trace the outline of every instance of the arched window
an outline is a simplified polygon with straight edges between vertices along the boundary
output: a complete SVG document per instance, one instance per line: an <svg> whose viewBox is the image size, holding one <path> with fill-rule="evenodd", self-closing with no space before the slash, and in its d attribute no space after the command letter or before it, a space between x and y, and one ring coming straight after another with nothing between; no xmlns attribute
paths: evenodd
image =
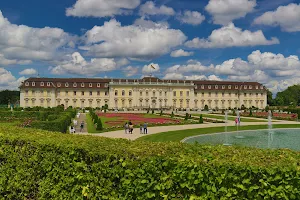
<svg viewBox="0 0 300 200"><path fill-rule="evenodd" d="M125 92L126 91L122 90L122 96L125 96Z"/></svg>
<svg viewBox="0 0 300 200"><path fill-rule="evenodd" d="M129 92L129 96L132 96L132 91L130 90Z"/></svg>

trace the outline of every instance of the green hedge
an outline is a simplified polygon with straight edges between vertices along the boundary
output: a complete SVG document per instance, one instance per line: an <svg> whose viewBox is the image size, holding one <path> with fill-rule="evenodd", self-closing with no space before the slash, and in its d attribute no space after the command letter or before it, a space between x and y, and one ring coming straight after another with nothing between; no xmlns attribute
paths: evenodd
<svg viewBox="0 0 300 200"><path fill-rule="evenodd" d="M126 140L117 140L87 136L68 135L30 129L13 128L1 126L0 131L0 196L6 199L140 199L270 199L300 199L300 168L299 164L300 153L287 150L261 150L246 148L215 146L203 146L178 143L159 143L133 142Z"/></svg>

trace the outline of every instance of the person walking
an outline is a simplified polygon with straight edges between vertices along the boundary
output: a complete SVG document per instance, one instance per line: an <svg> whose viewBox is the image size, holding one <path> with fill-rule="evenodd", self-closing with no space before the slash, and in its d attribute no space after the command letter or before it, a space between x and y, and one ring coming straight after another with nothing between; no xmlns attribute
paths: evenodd
<svg viewBox="0 0 300 200"><path fill-rule="evenodd" d="M84 122L82 121L80 125L80 132L82 132L84 127Z"/></svg>
<svg viewBox="0 0 300 200"><path fill-rule="evenodd" d="M126 135L129 131L129 124L126 122L124 126L125 132Z"/></svg>
<svg viewBox="0 0 300 200"><path fill-rule="evenodd" d="M133 134L133 125L131 121L129 121L129 133L132 134Z"/></svg>
<svg viewBox="0 0 300 200"><path fill-rule="evenodd" d="M148 124L145 122L143 126L144 128L144 134L148 134L148 132L147 128Z"/></svg>
<svg viewBox="0 0 300 200"><path fill-rule="evenodd" d="M140 134L143 134L143 124L140 124Z"/></svg>

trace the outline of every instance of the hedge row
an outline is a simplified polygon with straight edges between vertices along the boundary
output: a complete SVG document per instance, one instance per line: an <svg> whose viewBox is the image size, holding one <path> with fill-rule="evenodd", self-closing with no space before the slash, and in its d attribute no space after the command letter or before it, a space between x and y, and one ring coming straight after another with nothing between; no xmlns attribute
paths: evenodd
<svg viewBox="0 0 300 200"><path fill-rule="evenodd" d="M300 199L300 168L299 164L300 153L287 150L262 150L246 148L215 146L203 146L178 143L161 143L133 142L126 140L117 140L87 136L81 136L26 129L5 127L1 126L0 131L0 196L7 199L127 199L224 199Z"/></svg>

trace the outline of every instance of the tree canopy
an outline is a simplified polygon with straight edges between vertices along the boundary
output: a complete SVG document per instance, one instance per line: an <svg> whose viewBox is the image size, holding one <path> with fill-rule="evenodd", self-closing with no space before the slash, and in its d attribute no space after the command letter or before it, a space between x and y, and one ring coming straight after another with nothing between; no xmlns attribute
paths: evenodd
<svg viewBox="0 0 300 200"><path fill-rule="evenodd" d="M19 91L15 91L3 90L5 91L0 91L0 104L3 105L7 105L9 103L17 103L15 102L19 101L20 97L20 93Z"/></svg>
<svg viewBox="0 0 300 200"><path fill-rule="evenodd" d="M282 106L296 106L300 104L300 85L294 85L287 88L287 89L281 92L277 93L277 95L275 99L273 100L275 105Z"/></svg>

